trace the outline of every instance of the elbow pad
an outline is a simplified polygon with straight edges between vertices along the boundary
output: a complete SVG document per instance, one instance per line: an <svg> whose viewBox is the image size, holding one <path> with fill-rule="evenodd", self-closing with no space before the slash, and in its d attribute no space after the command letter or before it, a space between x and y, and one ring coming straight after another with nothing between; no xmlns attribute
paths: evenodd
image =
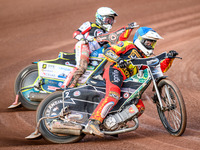
<svg viewBox="0 0 200 150"><path fill-rule="evenodd" d="M109 49L104 50L104 56L108 58L107 59L111 62L115 62L118 61L119 57L114 51L108 48Z"/></svg>
<svg viewBox="0 0 200 150"><path fill-rule="evenodd" d="M73 38L74 38L78 40L84 39L82 38L85 36L82 35L80 31L75 31L73 34Z"/></svg>

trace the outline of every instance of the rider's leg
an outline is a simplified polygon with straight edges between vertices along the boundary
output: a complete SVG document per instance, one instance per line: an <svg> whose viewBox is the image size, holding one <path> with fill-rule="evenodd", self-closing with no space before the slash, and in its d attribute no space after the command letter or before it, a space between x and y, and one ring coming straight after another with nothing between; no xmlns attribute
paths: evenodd
<svg viewBox="0 0 200 150"><path fill-rule="evenodd" d="M87 68L88 64L87 60L83 59L80 60L80 65L78 69L77 67L77 69L73 74L71 81L72 82L70 82L68 87L71 88L75 87L77 83L79 78L84 74Z"/></svg>
<svg viewBox="0 0 200 150"><path fill-rule="evenodd" d="M69 85L70 85L70 83L72 80L73 76L77 69L77 67L73 68L73 69L67 76L62 86L62 88L64 88Z"/></svg>
<svg viewBox="0 0 200 150"><path fill-rule="evenodd" d="M103 133L100 132L99 128L99 124L101 124L109 112L117 103L120 98L120 94L121 90L119 89L121 88L124 77L118 69L115 69L111 67L112 68L106 69L106 70L104 74L106 76L104 76L106 80L106 93L105 98L101 100L101 101L96 108L92 114L90 118L88 123L83 131L86 134L94 134L100 137L104 137Z"/></svg>
<svg viewBox="0 0 200 150"><path fill-rule="evenodd" d="M66 80L70 81L71 82L67 82L66 86L71 88L76 86L77 83L79 78L84 74L87 68L89 62L89 58L90 52L88 44L87 43L86 45L84 41L80 41L76 43L75 48L76 58L75 56L76 62L76 68L67 76Z"/></svg>

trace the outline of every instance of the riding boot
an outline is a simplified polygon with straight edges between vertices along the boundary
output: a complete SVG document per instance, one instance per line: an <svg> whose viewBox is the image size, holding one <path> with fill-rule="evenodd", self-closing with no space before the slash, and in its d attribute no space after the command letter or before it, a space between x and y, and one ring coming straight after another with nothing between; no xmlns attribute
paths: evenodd
<svg viewBox="0 0 200 150"><path fill-rule="evenodd" d="M86 125L85 129L82 130L83 133L88 134L93 134L99 137L104 137L104 134L100 131L99 126L100 123L101 125L100 121L96 120L89 120L88 124Z"/></svg>

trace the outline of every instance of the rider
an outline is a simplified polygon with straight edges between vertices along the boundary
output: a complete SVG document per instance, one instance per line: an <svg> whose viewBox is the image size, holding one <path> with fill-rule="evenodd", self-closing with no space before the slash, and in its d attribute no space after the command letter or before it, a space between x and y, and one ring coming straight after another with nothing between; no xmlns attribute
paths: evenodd
<svg viewBox="0 0 200 150"><path fill-rule="evenodd" d="M146 58L153 54L153 50L158 39L163 39L158 33L151 28L147 27L140 27L136 32L132 42L128 41L120 41L115 45L106 49L104 52L104 56L109 60L107 61L114 62L104 71L104 77L106 81L106 93L105 98L101 100L97 107L92 114L90 118L88 123L83 131L86 134L93 134L103 138L104 134L99 130L99 124L101 124L108 113L112 108L116 105L120 98L121 87L124 80L138 72L138 69L145 69L145 66L139 67L141 68L131 65L127 65L126 59L134 58ZM172 58L179 54L173 50L168 53L171 57L163 60L160 65L162 72L166 72L171 65L174 58ZM139 99L140 105L143 105L142 101Z"/></svg>
<svg viewBox="0 0 200 150"><path fill-rule="evenodd" d="M106 33L110 31L115 20L115 17L119 15L109 7L101 7L97 10L96 15L96 23L93 23L88 21L84 23L80 26L78 30L73 33L73 38L77 39L78 41L75 46L75 50L76 56L75 55L76 62L76 66L70 73L67 77L62 87L64 88L65 86L71 88L75 87L77 83L79 78L83 75L87 68L89 61L89 56L91 52L98 49L104 45L105 44L107 44L107 42L97 42L94 38L102 34ZM133 29L128 29L120 38L120 40L126 40L129 36L132 30Z"/></svg>

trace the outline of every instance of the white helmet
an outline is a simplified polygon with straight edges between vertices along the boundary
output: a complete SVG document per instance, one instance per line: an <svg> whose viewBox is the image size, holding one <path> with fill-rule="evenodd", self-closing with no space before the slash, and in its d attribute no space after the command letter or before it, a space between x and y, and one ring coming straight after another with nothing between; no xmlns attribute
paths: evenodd
<svg viewBox="0 0 200 150"><path fill-rule="evenodd" d="M112 29L112 25L114 22L115 16L118 16L118 14L110 8L108 7L100 7L97 11L95 16L96 18L96 23L100 26L107 31L110 31L111 27Z"/></svg>
<svg viewBox="0 0 200 150"><path fill-rule="evenodd" d="M136 32L134 37L133 39L133 43L147 56L149 56L154 53L153 52L155 45L157 41L157 40L162 39L163 39L158 33L151 28L147 27L140 27Z"/></svg>

